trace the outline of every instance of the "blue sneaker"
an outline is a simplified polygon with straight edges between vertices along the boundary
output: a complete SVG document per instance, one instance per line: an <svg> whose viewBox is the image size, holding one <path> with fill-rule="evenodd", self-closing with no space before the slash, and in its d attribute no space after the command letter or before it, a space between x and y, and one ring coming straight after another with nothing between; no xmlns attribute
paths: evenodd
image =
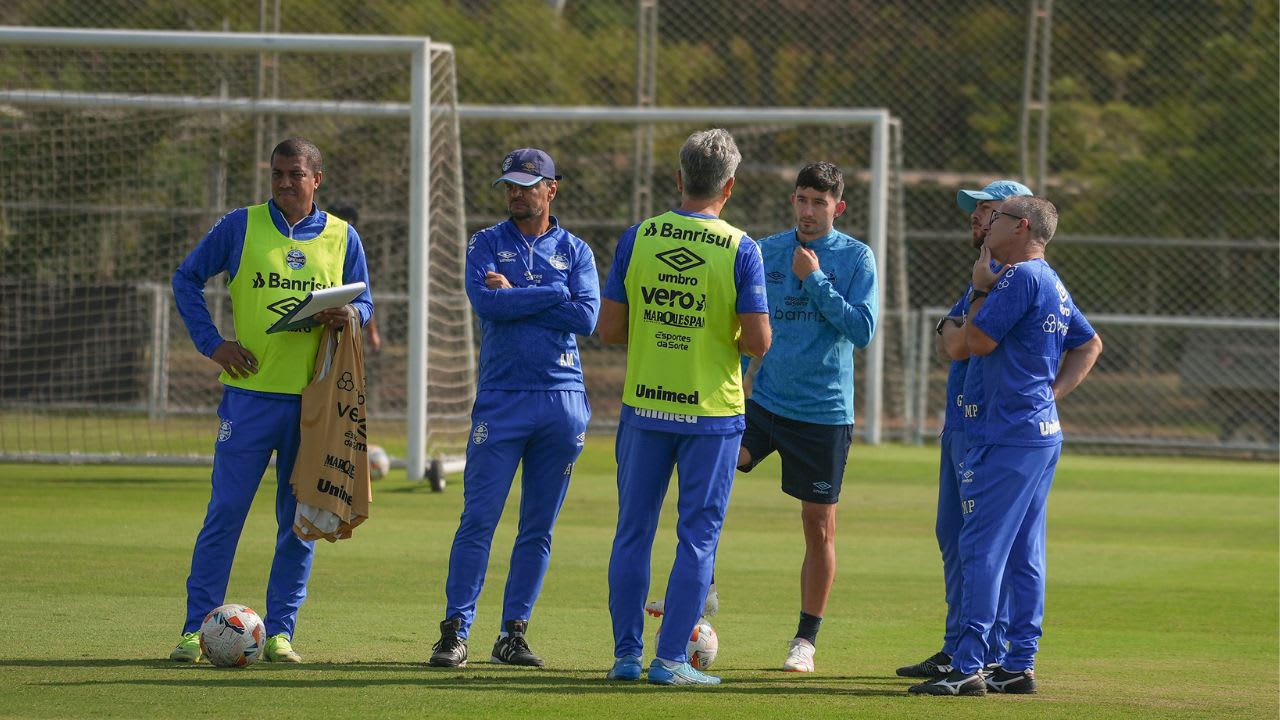
<svg viewBox="0 0 1280 720"><path fill-rule="evenodd" d="M705 674L694 668L687 662L668 669L660 660L655 659L650 666L647 679L650 684L665 685L717 685L721 683L721 678Z"/></svg>
<svg viewBox="0 0 1280 720"><path fill-rule="evenodd" d="M641 659L636 656L626 656L616 659L614 665L607 675L607 679L611 680L630 681L635 681L640 679L642 672L642 668Z"/></svg>

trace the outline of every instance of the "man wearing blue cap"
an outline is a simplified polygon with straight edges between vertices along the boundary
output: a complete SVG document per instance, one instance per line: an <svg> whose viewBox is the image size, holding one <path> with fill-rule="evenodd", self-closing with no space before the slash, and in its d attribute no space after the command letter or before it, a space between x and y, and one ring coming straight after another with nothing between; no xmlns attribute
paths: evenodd
<svg viewBox="0 0 1280 720"><path fill-rule="evenodd" d="M944 426L940 439L941 451L939 475L939 488L935 534L943 557L945 596L948 608L942 650L917 664L897 668L896 675L904 677L929 678L950 672L952 657L960 630L962 583L959 555L959 534L962 523L959 495L961 467L965 451L961 394L969 357L962 330L968 311L969 286L937 328L940 354L951 360L947 382ZM1027 186L1012 180L996 180L980 190L959 190L956 196L958 206L969 214L971 229L971 247L979 250L983 245L992 209L1007 197L1033 195ZM987 667L994 667L1004 659L1004 630L1007 624L1007 602L1002 594L1001 606L989 636L991 650L984 662Z"/></svg>
<svg viewBox="0 0 1280 720"><path fill-rule="evenodd" d="M474 234L467 247L466 292L482 328L480 370L464 473L464 508L452 548L446 586L447 610L429 665L440 667L466 666L468 638L489 559L492 539L519 464L523 466L519 529L512 553L505 591L501 629L490 658L491 662L540 667L544 662L530 650L524 634L549 563L552 529L565 497L574 464L582 450L590 413L575 336L593 333L601 301L593 254L585 242L562 228L549 210L560 180L551 158L542 150L522 147L507 154L493 186L504 185L510 219Z"/></svg>
<svg viewBox="0 0 1280 720"><path fill-rule="evenodd" d="M962 389L963 421L966 447L958 493L962 522L958 541L962 581L959 631L949 671L908 689L913 694L950 695L982 695L989 691L1020 694L1035 693L1034 661L1044 616L1046 501L1061 450L1062 434L1056 403L1081 383L1102 351L1102 343L1051 266L1045 260L1045 249L1057 229L1058 213L1052 203L1041 198L1013 196L990 211L983 248L974 266L964 340L971 356ZM983 661L991 649L990 633L1004 593L1008 593L1008 649L1001 664L984 672Z"/></svg>

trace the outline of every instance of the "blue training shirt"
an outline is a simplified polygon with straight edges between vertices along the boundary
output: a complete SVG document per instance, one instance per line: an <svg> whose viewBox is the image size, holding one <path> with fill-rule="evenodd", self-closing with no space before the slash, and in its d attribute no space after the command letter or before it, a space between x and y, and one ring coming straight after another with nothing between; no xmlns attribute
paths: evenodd
<svg viewBox="0 0 1280 720"><path fill-rule="evenodd" d="M206 356L210 356L224 340L213 321L205 303L204 288L209 279L223 272L227 273L227 284L234 278L239 268L247 228L248 208L238 208L223 216L178 267L172 279L172 287L177 307L195 347ZM361 240L354 226L348 225L348 237L343 272L343 284L365 282L367 289L352 302L364 325L373 314L373 304L368 286L369 280L365 255ZM282 235L304 241L313 239L323 232L328 216L313 204L311 213L291 227L272 199L267 204L272 222Z"/></svg>
<svg viewBox="0 0 1280 720"><path fill-rule="evenodd" d="M993 353L970 357L963 389L965 440L970 447L985 445L1041 446L1061 443L1062 435L1052 388L1062 354L1089 341L1096 334L1051 266L1040 258L1010 266L1000 277L980 311L968 320L998 343Z"/></svg>
<svg viewBox="0 0 1280 720"><path fill-rule="evenodd" d="M744 234L739 243L734 268L734 280L737 293L735 306L737 313L768 313L768 306L765 291L764 273L759 246L753 239ZM745 427L744 415L726 416L688 416L684 422L637 416L631 406L623 404L620 413L620 422L643 429L686 434L718 435L744 431ZM636 239L638 224L629 228L620 236L603 293L604 297L623 304L628 304L624 282ZM675 210L680 215L698 218L715 218L711 215Z"/></svg>
<svg viewBox="0 0 1280 720"><path fill-rule="evenodd" d="M774 414L809 423L827 425L849 425L854 423L854 347L865 348L873 339L878 315L878 289L875 259L869 246L835 229L823 237L804 245L816 253L820 267L801 282L792 271L793 254L799 243L795 228L769 237L761 241L773 343L761 363L754 381L751 399Z"/></svg>
<svg viewBox="0 0 1280 720"><path fill-rule="evenodd" d="M592 251L584 241L560 227L557 217L551 216L549 229L537 238L524 236L511 219L477 232L468 242L466 266L466 293L479 319L482 331L477 390L529 391L534 390L585 390L576 335L589 335L594 331L600 304L599 282ZM484 282L487 271L504 275L514 288L490 291Z"/></svg>
<svg viewBox="0 0 1280 720"><path fill-rule="evenodd" d="M944 421L943 432L954 431L963 431L964 414L963 407L963 388L969 359L951 361L948 372L946 388L946 408ZM969 305L969 292L972 288L971 283L948 314L949 316L963 318L967 321Z"/></svg>

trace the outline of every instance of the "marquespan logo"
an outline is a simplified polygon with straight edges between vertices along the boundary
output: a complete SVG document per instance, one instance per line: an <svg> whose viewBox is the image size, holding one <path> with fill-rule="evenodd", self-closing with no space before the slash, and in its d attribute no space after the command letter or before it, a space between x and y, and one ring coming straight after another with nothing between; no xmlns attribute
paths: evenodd
<svg viewBox="0 0 1280 720"><path fill-rule="evenodd" d="M473 431L472 439L473 443L477 445L482 444L489 438L489 431L487 426L487 422L482 421L482 422L477 423Z"/></svg>
<svg viewBox="0 0 1280 720"><path fill-rule="evenodd" d="M551 255L548 259L549 264L555 269L563 271L569 269L569 258L565 255L560 253L556 253Z"/></svg>
<svg viewBox="0 0 1280 720"><path fill-rule="evenodd" d="M224 442L230 439L232 432L232 421L223 419L221 420L217 438L217 442Z"/></svg>
<svg viewBox="0 0 1280 720"><path fill-rule="evenodd" d="M291 269L300 270L305 266L307 259L305 255L301 250L295 248L289 250L285 257L286 262Z"/></svg>
<svg viewBox="0 0 1280 720"><path fill-rule="evenodd" d="M655 254L655 258L659 260L679 273L683 273L694 268L705 264L705 260L686 248L681 247Z"/></svg>
<svg viewBox="0 0 1280 720"><path fill-rule="evenodd" d="M766 274L766 279L768 283L780 283L785 279L785 275L781 272L773 271Z"/></svg>

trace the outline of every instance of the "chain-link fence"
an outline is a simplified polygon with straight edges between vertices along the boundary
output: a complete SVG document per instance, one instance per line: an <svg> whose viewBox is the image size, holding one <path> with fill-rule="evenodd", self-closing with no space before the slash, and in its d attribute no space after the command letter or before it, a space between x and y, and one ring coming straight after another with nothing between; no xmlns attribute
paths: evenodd
<svg viewBox="0 0 1280 720"><path fill-rule="evenodd" d="M899 182L884 285L887 436L915 439L936 433L941 413L943 367L919 330L931 312L955 302L968 276L967 218L954 204L955 189L980 187L998 176L1021 178L1059 205L1063 220L1048 255L1106 340L1106 353L1085 385L1063 404L1068 441L1277 452L1277 345L1280 119L1276 3L1232 0L1135 0L1131 2L794 0L786 2L638 0L364 3L313 0L101 2L15 0L0 8L0 23L21 25L426 35L456 48L458 97L463 104L503 105L884 107L901 120ZM652 158L634 129L577 124L462 122L466 215L471 230L501 219L501 203L487 184L506 149L531 143L547 147L567 172L555 209L564 225L589 240L605 273L616 234L650 203L659 210L673 199L669 176L682 128L668 128L654 137ZM731 203L725 217L760 237L792 222L785 202L795 170L806 161L844 152L840 143L817 137L811 146L776 140L744 152L754 196ZM321 200L359 203L377 292L387 293L390 314L407 281L396 250L395 222L378 211L386 192L346 181L368 159L355 152L335 163ZM239 69L254 96L286 95L305 85L312 71L286 58ZM381 70L353 68L340 75L363 92L380 86ZM200 231L167 217L174 226L162 241L185 249ZM596 418L607 425L615 398L592 386ZM589 379L619 364L618 357L585 355ZM218 94L212 73L191 79L203 94ZM840 221L842 230L862 232L857 216ZM11 70L0 65L0 84L12 85ZM383 99L405 101L390 88Z"/></svg>

